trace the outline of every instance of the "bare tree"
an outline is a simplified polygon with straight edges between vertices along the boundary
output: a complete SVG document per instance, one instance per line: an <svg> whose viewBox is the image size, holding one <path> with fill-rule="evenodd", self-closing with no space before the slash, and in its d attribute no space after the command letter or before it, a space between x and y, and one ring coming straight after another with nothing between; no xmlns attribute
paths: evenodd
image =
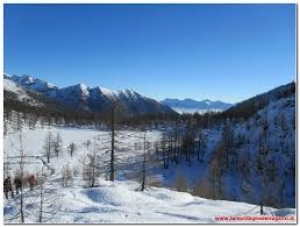
<svg viewBox="0 0 300 227"><path fill-rule="evenodd" d="M203 160L205 149L205 137L203 131L200 129L198 137L198 146L197 155L197 159L199 162L203 162Z"/></svg>
<svg viewBox="0 0 300 227"><path fill-rule="evenodd" d="M62 176L62 183L64 187L69 186L71 184L73 175L72 170L69 164L65 164L67 165L64 165L61 172Z"/></svg>
<svg viewBox="0 0 300 227"><path fill-rule="evenodd" d="M11 115L11 111L10 111L5 108L4 109L4 123L3 121L4 126L3 130L4 134L4 136L7 135L8 129L10 124L8 123L10 123L9 120L9 116Z"/></svg>
<svg viewBox="0 0 300 227"><path fill-rule="evenodd" d="M223 147L221 142L217 149L216 150L212 159L208 173L207 180L212 187L213 189L213 199L218 199L223 197L222 182L223 177L225 173L226 167L226 162L227 158L226 156L226 152Z"/></svg>
<svg viewBox="0 0 300 227"><path fill-rule="evenodd" d="M178 166L180 159L181 146L180 141L179 126L179 122L177 120L175 124L174 141L174 149L175 157L174 155L175 162Z"/></svg>
<svg viewBox="0 0 300 227"><path fill-rule="evenodd" d="M100 137L96 138L98 139L94 138L93 147L93 153L90 155L88 155L89 161L90 161L84 173L85 179L87 180L90 187L94 187L96 182L96 178L100 177L101 173L100 168L101 163L100 162L101 155L100 154Z"/></svg>
<svg viewBox="0 0 300 227"><path fill-rule="evenodd" d="M84 142L84 146L85 145L87 150L88 150L90 145L91 145L91 141L89 140L88 140Z"/></svg>
<svg viewBox="0 0 300 227"><path fill-rule="evenodd" d="M80 161L83 165L83 180L86 180L86 175L87 171L86 164L87 155L86 152L83 156L81 161Z"/></svg>
<svg viewBox="0 0 300 227"><path fill-rule="evenodd" d="M143 156L142 173L142 178L141 191L144 191L146 183L146 165L147 161L146 160L146 154L148 149L149 151L149 143L150 142L146 141L146 132L144 132L143 141Z"/></svg>
<svg viewBox="0 0 300 227"><path fill-rule="evenodd" d="M62 149L62 140L59 133L57 131L57 134L54 142L53 143L53 148L56 155L57 157L59 153Z"/></svg>
<svg viewBox="0 0 300 227"><path fill-rule="evenodd" d="M4 179L9 176L9 166L10 164L8 160L9 158L9 156L8 156L6 151L4 149L5 160L3 164L4 166L4 173L3 171L4 175Z"/></svg>
<svg viewBox="0 0 300 227"><path fill-rule="evenodd" d="M168 169L169 165L169 161L168 157L169 153L168 154L169 147L168 145L166 133L164 131L161 142L160 143L160 149L162 150L163 154L163 167L164 169Z"/></svg>
<svg viewBox="0 0 300 227"><path fill-rule="evenodd" d="M259 143L259 149L257 159L257 166L256 168L260 178L261 188L260 208L260 214L262 215L265 213L263 207L264 209L265 202L265 198L267 179L267 170L266 172L267 166L267 159L268 153L267 142L267 138L268 126L269 128L267 117L268 117L268 113L266 107L263 111L262 121L262 131Z"/></svg>
<svg viewBox="0 0 300 227"><path fill-rule="evenodd" d="M55 194L55 190L51 190L47 188L47 178L44 173L44 167L43 165L42 170L40 176L39 175L40 182L39 186L40 188L37 201L37 207L36 205L37 211L37 222L40 223L51 221L61 208L61 204L59 202L58 197L56 192Z"/></svg>
<svg viewBox="0 0 300 227"><path fill-rule="evenodd" d="M222 134L222 141L221 141L223 149L226 151L226 168L228 169L231 163L230 162L232 156L234 152L235 151L233 147L234 141L234 134L230 124L229 119L227 119L223 127Z"/></svg>
<svg viewBox="0 0 300 227"><path fill-rule="evenodd" d="M73 154L76 149L77 149L75 144L74 144L72 141L68 147L70 150L70 154L72 158L73 156Z"/></svg>
<svg viewBox="0 0 300 227"><path fill-rule="evenodd" d="M111 115L111 150L110 167L110 181L114 181L114 172L115 174L114 165L114 161L115 155L114 157L115 147L115 106L116 108L115 103L113 103Z"/></svg>
<svg viewBox="0 0 300 227"><path fill-rule="evenodd" d="M134 159L135 159L135 162L130 164L134 164L134 170L132 175L136 175L133 177L136 177L140 183L140 187L136 190L144 191L150 183L147 169L148 169L150 161L151 162L156 162L153 160L151 160L151 155L149 158L150 143L151 142L147 141L147 136L146 131L143 127L142 132L143 130L143 135L141 136L137 136L138 139L140 139L140 142L135 142L134 145L136 151L142 152L142 155L136 155ZM153 184L158 183L157 181L158 180L154 179L152 180L156 180L156 182L153 181Z"/></svg>
<svg viewBox="0 0 300 227"><path fill-rule="evenodd" d="M41 223L43 219L43 210L44 194L44 174L42 173L44 173L43 169L44 171L44 166L42 167L41 178L40 193L40 206L39 213L38 222L40 222Z"/></svg>
<svg viewBox="0 0 300 227"><path fill-rule="evenodd" d="M12 218L5 219L11 221L20 218L20 222L23 223L25 222L25 218L24 201L24 195L23 188L21 185L20 191L20 195L16 198L16 202L15 203L18 208L17 211ZM18 150L19 154L19 161L20 159L19 166L19 176L23 179L25 175L24 176L25 159L27 155L28 157L28 152L26 155L23 146L22 130L20 130L19 133L19 144L20 144L19 148L15 148Z"/></svg>
<svg viewBox="0 0 300 227"><path fill-rule="evenodd" d="M52 134L51 131L49 131L45 140L44 146L44 150L47 158L47 163L50 163L50 159L53 148Z"/></svg>
<svg viewBox="0 0 300 227"><path fill-rule="evenodd" d="M191 120L190 119L187 123L186 129L185 130L185 134L183 138L182 144L182 148L185 153L186 159L186 161L190 166L192 162L192 157L194 154L195 148L195 144L196 132L194 122Z"/></svg>
<svg viewBox="0 0 300 227"><path fill-rule="evenodd" d="M19 140L20 142L20 173L21 180L23 178L24 170L24 159L25 155L23 147L22 134L20 130ZM21 187L20 192L20 206L21 222L24 223L25 221L24 214L24 210L23 206L24 202L23 199L24 201L23 194L23 187Z"/></svg>
<svg viewBox="0 0 300 227"><path fill-rule="evenodd" d="M218 199L223 197L222 182L223 171L222 170L220 167L219 163L216 161L215 160L212 164L211 172L212 174L214 186L214 199Z"/></svg>
<svg viewBox="0 0 300 227"><path fill-rule="evenodd" d="M244 198L246 196L250 194L251 188L251 179L250 175L251 171L250 158L250 154L248 150L247 152L242 154L239 158L238 165L238 169L240 169L241 177L242 178L241 183L241 188L242 192L241 196Z"/></svg>
<svg viewBox="0 0 300 227"><path fill-rule="evenodd" d="M21 113L15 113L16 121L15 119L16 123L16 131L20 131L22 129L23 121L22 116L24 115Z"/></svg>

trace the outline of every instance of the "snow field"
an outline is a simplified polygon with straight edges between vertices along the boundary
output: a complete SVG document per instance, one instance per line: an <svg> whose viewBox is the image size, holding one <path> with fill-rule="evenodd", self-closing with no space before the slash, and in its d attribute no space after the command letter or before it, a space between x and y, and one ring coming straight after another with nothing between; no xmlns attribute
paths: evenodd
<svg viewBox="0 0 300 227"><path fill-rule="evenodd" d="M58 185L47 185L58 191L58 200L55 202L62 204L61 208L51 221L51 223L182 223L212 223L216 222L215 217L222 216L259 216L259 206L244 203L223 201L219 200L214 201L192 196L187 193L177 192L162 188L153 187L143 192L135 190L139 186L136 182L130 181L117 181L113 183L105 180L100 180L100 187L83 189L79 187L74 187L64 188ZM26 219L28 223L32 223L36 222L36 209L35 202L25 206ZM286 216L291 216L295 215L295 209L285 209L279 210L271 208L266 208L267 215ZM5 218L11 217L16 210L12 205L14 201L10 200L4 200L4 209ZM36 199L34 192L24 200L26 205L31 198ZM11 222L18 222L19 220L8 221Z"/></svg>
<svg viewBox="0 0 300 227"><path fill-rule="evenodd" d="M100 149L99 153L103 155L103 162L108 161L110 154L104 155L104 153L109 151L110 142L110 133L105 131L100 131L93 129L86 129L70 128L56 127L44 128L38 127L34 130L24 128L21 133L23 150L26 156L31 156L27 158L31 164L25 165L25 172L36 173L41 172L42 167L43 165L41 161L35 158L36 156L40 156L45 162L46 160L44 148L46 139L50 131L53 139L59 134L62 140L63 148L58 157L53 153L51 156L49 166L56 171L55 172L52 178L59 178L63 167L67 165L75 170L81 171L83 168L83 158L88 154L93 154L93 143L95 138ZM134 142L142 142L143 132L124 130L120 132L117 131L116 142L116 162L121 165L136 161L135 160L138 154L140 156L142 151L134 149ZM19 156L20 151L20 133L13 134L10 134L4 138L4 162L12 162L17 164L9 164L9 174L14 176L14 172L18 169L19 165L16 157ZM160 132L156 131L147 132L147 140L154 143L160 136ZM72 158L68 147L71 142L75 143L76 149ZM88 150L84 144L88 140L92 141ZM122 173L116 173L117 175Z"/></svg>

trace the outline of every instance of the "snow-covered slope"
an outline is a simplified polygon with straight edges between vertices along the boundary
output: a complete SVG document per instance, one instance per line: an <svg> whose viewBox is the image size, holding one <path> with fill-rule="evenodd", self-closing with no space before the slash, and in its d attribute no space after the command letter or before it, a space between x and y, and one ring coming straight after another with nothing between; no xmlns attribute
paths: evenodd
<svg viewBox="0 0 300 227"><path fill-rule="evenodd" d="M291 83L274 89L238 104L227 111L222 112L232 119L227 122L231 132L230 137L231 142L227 147L226 142L226 137L222 138L226 115L223 118L223 122L215 123L201 131L205 134L204 157L204 162L198 162L195 156L190 164L181 161L180 166L172 161L168 169L164 170L164 186L175 188L178 175L182 175L188 185L188 191L192 192L194 187L198 185L212 184L214 177L212 171L212 163L218 163L217 166L223 165L221 160L225 160L225 166L217 170L222 171L221 182L221 195L216 195L226 200L241 201L259 204L263 191L261 180L262 176L258 169L258 156L263 146L261 141L264 141L263 133L263 128L266 122L267 127L266 134L266 145L267 156L262 160L266 176L265 197L265 203L271 206L282 207L295 207L296 189L295 185L296 183L296 162L295 157L296 151L295 138L296 140L295 101L295 84ZM209 194L203 191L198 194L207 198L213 198L213 185ZM226 156L227 148L230 155L228 168L226 168ZM214 118L210 120L214 123ZM228 135L227 131L224 135Z"/></svg>
<svg viewBox="0 0 300 227"><path fill-rule="evenodd" d="M258 95L246 100L236 104L228 109L224 112L224 115L231 118L231 117L238 118L242 117L243 119L247 119L255 114L261 109L268 105L272 102L281 99L290 97L290 96L295 94L295 82L291 82L291 83L277 87L276 88L264 93Z"/></svg>
<svg viewBox="0 0 300 227"><path fill-rule="evenodd" d="M273 204L279 204L282 206L295 206L295 152L295 94L287 97L272 101L255 115L242 124L237 124L233 126L235 138L238 140L236 149L240 159L248 159L250 169L248 182L242 180L241 173L237 174L235 183L232 182L233 177L228 177L223 181L227 181L228 188L225 190L229 191L233 184L241 185L241 189L239 197L244 197L244 199L249 200L249 194L256 194L256 197L251 196L251 200L257 203L260 198L260 193L262 190L260 181L258 179L257 165L259 152L262 146L264 120L267 126L266 135L266 144L267 154L263 164L269 172L265 175L275 175L277 179L270 179L265 189L268 193L269 200L273 200ZM235 196L229 192L231 199Z"/></svg>
<svg viewBox="0 0 300 227"><path fill-rule="evenodd" d="M191 99L177 100L179 99L166 99L159 102L169 106L177 112L180 113L196 113L194 112L204 113L208 111L212 111L216 112L223 111L227 109L232 106L232 104L221 102L223 101L211 101L207 99L206 100L198 101Z"/></svg>
<svg viewBox="0 0 300 227"><path fill-rule="evenodd" d="M113 91L99 86L92 88L84 84L79 84L62 88L59 88L45 81L26 75L22 76L14 76L10 78L12 80L20 85L32 90L39 92L65 106L73 109L77 111L87 111L99 113L109 110L114 103L121 114L128 116L133 116L142 114L161 113L175 113L171 108L152 99L145 97L133 90L117 91Z"/></svg>
<svg viewBox="0 0 300 227"><path fill-rule="evenodd" d="M12 80L10 78L8 75L5 75L3 82L4 90L4 97L7 98L14 99L20 101L25 102L32 106L39 106L43 104L39 102L32 97L27 89L21 86Z"/></svg>
<svg viewBox="0 0 300 227"><path fill-rule="evenodd" d="M58 88L52 84L48 82L35 78L29 75L25 75L19 76L14 75L12 76L12 80L13 80L19 84L31 90L33 90L39 92L44 93L48 92L52 90L57 90Z"/></svg>
<svg viewBox="0 0 300 227"><path fill-rule="evenodd" d="M18 99L22 101L24 99L28 99L30 98L27 93L26 90L24 90L21 86L17 84L13 81L8 79L4 79L4 90L7 91L14 93L18 96Z"/></svg>
<svg viewBox="0 0 300 227"><path fill-rule="evenodd" d="M279 209L269 208L264 218L267 220L259 220L259 207L257 206L244 203L224 201L214 201L192 196L187 193L171 191L171 190L153 187L143 192L135 190L140 186L134 182L123 182L117 181L113 183L105 180L100 180L98 188L89 188L85 189L78 187L57 188L56 184L52 184L46 183L44 187L49 191L57 196L51 200L47 196L45 206L56 206L60 208L56 214L52 215L48 213L43 214L46 223L74 223L78 224L115 223L163 223L173 224L221 223L296 223L296 213L295 209ZM38 219L38 193L30 192L26 190L25 207L25 223L36 223ZM4 209L4 219L12 218L19 211L14 205L14 201L10 200L5 200ZM240 220L232 221L221 220L221 218L231 218L229 217L240 218ZM5 223L19 223L19 219L13 219ZM246 217L250 218L247 221ZM73 183L80 183L76 181ZM281 218L282 220L275 220Z"/></svg>

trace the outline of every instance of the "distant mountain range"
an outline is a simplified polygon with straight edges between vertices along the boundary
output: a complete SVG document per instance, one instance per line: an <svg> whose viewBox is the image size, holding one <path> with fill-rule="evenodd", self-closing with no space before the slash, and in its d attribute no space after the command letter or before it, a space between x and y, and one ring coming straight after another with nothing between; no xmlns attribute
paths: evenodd
<svg viewBox="0 0 300 227"><path fill-rule="evenodd" d="M53 100L63 106L78 112L83 111L95 113L102 113L110 110L114 103L116 107L116 110L124 116L128 117L146 114L171 113L176 113L171 108L150 98L144 96L133 90L127 89L123 91L113 91L109 89L98 86L92 88L84 84L71 85L71 86L60 88L50 83L28 75L18 76L10 76L6 74L4 76L4 91L12 93L20 100L20 96L24 102L25 99L28 104L38 104L30 94L34 92L47 98Z"/></svg>
<svg viewBox="0 0 300 227"><path fill-rule="evenodd" d="M159 102L170 107L174 110L179 113L184 113L182 112L191 113L197 112L201 113L209 111L223 111L233 106L232 104L223 102L221 101L212 101L207 99L205 100L199 101L191 99L186 99L182 100L176 99L166 99Z"/></svg>
<svg viewBox="0 0 300 227"><path fill-rule="evenodd" d="M60 105L67 108L78 112L85 111L93 113L103 113L109 111L114 103L120 114L124 116L134 116L146 114L173 113L173 114L186 112L190 113L199 112L201 113L209 111L222 111L227 109L233 105L231 104L220 101L211 101L207 99L202 101L198 101L191 99L177 100L179 99L166 99L160 102L150 98L146 97L131 89L127 89L122 91L115 91L98 86L94 87L90 87L84 84L78 84L60 88L46 81L27 75L18 76L5 74L4 77L4 90L13 94L14 97L20 101L25 101L30 105L48 105L36 99L37 95L54 101Z"/></svg>

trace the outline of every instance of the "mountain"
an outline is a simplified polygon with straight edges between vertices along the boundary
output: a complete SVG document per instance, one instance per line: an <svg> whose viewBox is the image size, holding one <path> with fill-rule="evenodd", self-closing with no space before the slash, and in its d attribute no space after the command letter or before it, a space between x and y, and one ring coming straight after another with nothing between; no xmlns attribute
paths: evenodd
<svg viewBox="0 0 300 227"><path fill-rule="evenodd" d="M171 108L152 99L144 96L133 90L127 89L123 91L113 91L109 89L98 86L92 88L84 84L79 84L60 88L48 82L27 75L19 76L14 75L14 76L5 75L5 84L14 82L18 87L22 87L22 89L40 94L49 99L51 99L63 106L78 112L102 113L108 113L114 104L116 108L116 112L123 116L134 116L146 114L159 114L164 113L177 114Z"/></svg>
<svg viewBox="0 0 300 227"><path fill-rule="evenodd" d="M13 75L11 78L12 80L26 88L32 90L42 93L48 92L52 90L57 90L58 88L52 84L42 80L32 77L28 75L19 76ZM8 78L9 76L7 75L6 77Z"/></svg>
<svg viewBox="0 0 300 227"><path fill-rule="evenodd" d="M207 100L198 101L191 99L186 99L182 100L176 99L166 99L159 102L166 105L167 105L177 112L180 113L186 112L189 113L199 112L201 113L209 111L222 111L227 109L233 105L231 104L227 103L217 100L219 101L213 101L206 99Z"/></svg>
<svg viewBox="0 0 300 227"><path fill-rule="evenodd" d="M3 86L4 84L4 97L7 99L12 99L17 100L22 102L26 102L30 105L32 105L41 104L38 102L36 102L36 100L30 96L29 91L20 85L15 82L11 80L7 79L7 78L5 75Z"/></svg>
<svg viewBox="0 0 300 227"><path fill-rule="evenodd" d="M66 116L70 116L74 115L74 111L69 109L61 104L55 100L46 96L42 93L29 89L19 84L13 80L9 75L5 74L3 82L4 88L4 110L7 114L13 110L17 112L28 113L36 113L41 114L45 116L55 115Z"/></svg>

